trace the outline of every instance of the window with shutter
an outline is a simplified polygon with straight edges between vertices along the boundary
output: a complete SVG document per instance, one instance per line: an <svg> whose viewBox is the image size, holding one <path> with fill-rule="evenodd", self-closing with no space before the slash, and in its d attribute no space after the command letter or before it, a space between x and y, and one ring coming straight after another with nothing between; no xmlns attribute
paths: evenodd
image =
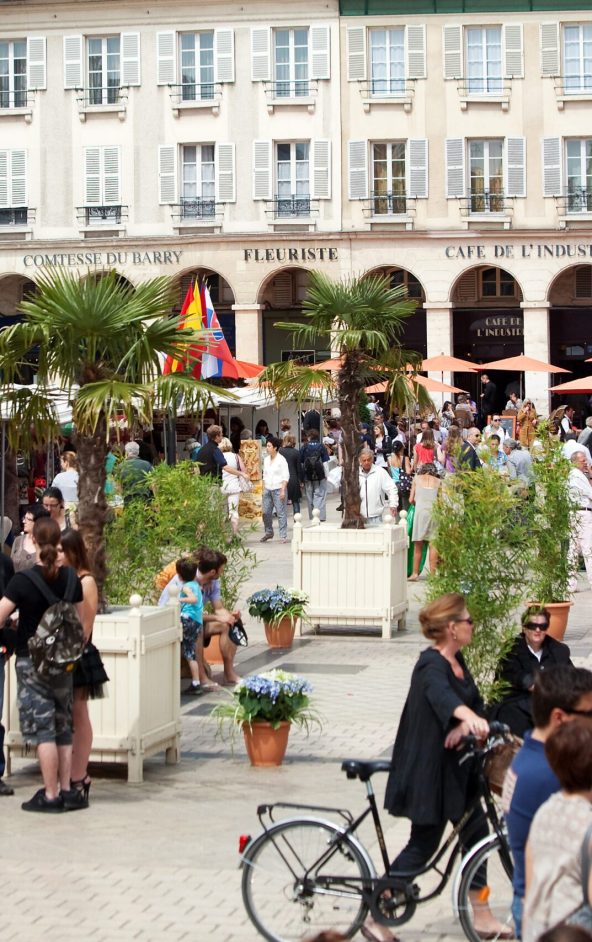
<svg viewBox="0 0 592 942"><path fill-rule="evenodd" d="M458 25L443 26L443 47L444 79L455 79L462 78L463 73L462 64L462 27Z"/></svg>
<svg viewBox="0 0 592 942"><path fill-rule="evenodd" d="M330 78L330 28L327 26L314 26L310 28L310 48L311 78L317 80L325 80Z"/></svg>
<svg viewBox="0 0 592 942"><path fill-rule="evenodd" d="M85 206L96 206L101 205L102 199L101 172L101 147L85 148Z"/></svg>
<svg viewBox="0 0 592 942"><path fill-rule="evenodd" d="M26 225L28 216L27 169L26 150L0 150L0 226Z"/></svg>
<svg viewBox="0 0 592 942"><path fill-rule="evenodd" d="M27 40L0 40L0 109L24 108L27 104Z"/></svg>
<svg viewBox="0 0 592 942"><path fill-rule="evenodd" d="M314 199L330 199L331 195L331 165L330 161L331 153L331 142L328 140L321 140L317 139L312 142L312 181L311 194Z"/></svg>
<svg viewBox="0 0 592 942"><path fill-rule="evenodd" d="M85 147L84 163L85 175L85 200L84 213L86 225L120 224L122 215L121 196L121 167L120 148L116 146Z"/></svg>
<svg viewBox="0 0 592 942"><path fill-rule="evenodd" d="M181 100L185 102L194 101L213 100L215 93L215 70L214 31L196 33L184 33L180 35L180 70Z"/></svg>
<svg viewBox="0 0 592 942"><path fill-rule="evenodd" d="M82 35L75 35L73 36L65 36L63 40L64 70L64 89L82 89L84 85L83 69L83 39Z"/></svg>
<svg viewBox="0 0 592 942"><path fill-rule="evenodd" d="M368 199L368 142L365 140L349 140L348 145L348 177L349 199L351 200Z"/></svg>
<svg viewBox="0 0 592 942"><path fill-rule="evenodd" d="M545 197L557 196L561 194L561 143L560 138L545 138L543 141L543 193Z"/></svg>
<svg viewBox="0 0 592 942"><path fill-rule="evenodd" d="M366 78L366 31L364 27L348 27L346 33L347 76L348 81L364 81Z"/></svg>
<svg viewBox="0 0 592 942"><path fill-rule="evenodd" d="M181 149L181 219L191 218L196 219L211 218L215 217L216 185L216 171L215 144L205 143L194 145L183 145Z"/></svg>
<svg viewBox="0 0 592 942"><path fill-rule="evenodd" d="M11 207L23 207L27 206L27 171L26 150L11 150Z"/></svg>
<svg viewBox="0 0 592 942"><path fill-rule="evenodd" d="M92 106L109 105L115 104L120 100L121 80L121 39L119 35L104 37L87 37L87 49L88 104Z"/></svg>
<svg viewBox="0 0 592 942"><path fill-rule="evenodd" d="M465 189L464 148L464 139L449 139L445 141L446 162L447 198L464 197Z"/></svg>
<svg viewBox="0 0 592 942"><path fill-rule="evenodd" d="M371 145L372 167L372 215L398 215L405 214L407 210L406 191L406 146L403 140L393 142L376 142Z"/></svg>
<svg viewBox="0 0 592 942"><path fill-rule="evenodd" d="M271 77L271 31L269 27L252 27L251 32L251 75L252 81L269 81Z"/></svg>
<svg viewBox="0 0 592 942"><path fill-rule="evenodd" d="M523 29L522 24L505 24L503 28L504 60L504 74L506 78L524 78L523 38Z"/></svg>
<svg viewBox="0 0 592 942"><path fill-rule="evenodd" d="M563 60L564 88L565 94L583 94L592 90L592 23L584 24L563 24Z"/></svg>
<svg viewBox="0 0 592 942"><path fill-rule="evenodd" d="M523 137L508 137L506 140L506 151L505 156L506 178L505 190L507 196L522 198L526 196L526 139Z"/></svg>
<svg viewBox="0 0 592 942"><path fill-rule="evenodd" d="M503 142L500 138L492 140L471 140L468 145L470 208L470 213L501 213L504 209L504 175Z"/></svg>
<svg viewBox="0 0 592 942"><path fill-rule="evenodd" d="M408 142L408 196L415 199L428 198L428 143L427 139L410 139Z"/></svg>
<svg viewBox="0 0 592 942"><path fill-rule="evenodd" d="M10 191L9 180L9 172L10 152L7 150L0 150L0 210L9 207L10 203L9 195Z"/></svg>
<svg viewBox="0 0 592 942"><path fill-rule="evenodd" d="M215 81L218 83L233 83L235 79L234 50L234 29L215 29L214 34L215 72Z"/></svg>
<svg viewBox="0 0 592 942"><path fill-rule="evenodd" d="M157 85L173 85L176 81L176 35L174 31L157 32L156 42L157 52Z"/></svg>
<svg viewBox="0 0 592 942"><path fill-rule="evenodd" d="M588 213L592 211L592 139L568 139L565 143L565 157L567 194L567 211L571 213Z"/></svg>
<svg viewBox="0 0 592 942"><path fill-rule="evenodd" d="M46 38L43 36L35 36L27 38L27 83L30 90L38 89L39 90L46 89L47 85L46 78Z"/></svg>
<svg viewBox="0 0 592 942"><path fill-rule="evenodd" d="M276 178L275 216L285 218L290 217L309 216L311 211L311 173L310 158L311 144L306 141L277 143L275 152L276 164L275 170ZM329 142L319 142L321 146Z"/></svg>
<svg viewBox="0 0 592 942"><path fill-rule="evenodd" d="M121 203L120 179L120 152L119 147L102 147L103 169L103 201L105 205L117 205Z"/></svg>
<svg viewBox="0 0 592 942"><path fill-rule="evenodd" d="M500 95L502 91L502 32L501 27L471 27L465 29L465 54L467 89L468 94L485 95Z"/></svg>
<svg viewBox="0 0 592 942"><path fill-rule="evenodd" d="M395 28L374 28L369 31L370 51L371 95L378 97L401 96L405 91L405 27Z"/></svg>
<svg viewBox="0 0 592 942"><path fill-rule="evenodd" d="M216 200L223 203L232 203L236 201L235 143L217 143L216 148Z"/></svg>
<svg viewBox="0 0 592 942"><path fill-rule="evenodd" d="M541 72L543 76L558 76L560 72L559 37L559 24L556 22L542 23L540 27L541 55Z"/></svg>
<svg viewBox="0 0 592 942"><path fill-rule="evenodd" d="M121 78L123 86L139 86L141 74L140 67L140 33L121 33Z"/></svg>
<svg viewBox="0 0 592 942"><path fill-rule="evenodd" d="M410 79L422 79L426 78L426 29L424 25L408 25L406 29L407 71L407 77Z"/></svg>
<svg viewBox="0 0 592 942"><path fill-rule="evenodd" d="M302 97L308 97L310 93L309 42L309 30L305 28L297 29L274 29L273 34L273 67L274 97L292 99Z"/></svg>
<svg viewBox="0 0 592 942"><path fill-rule="evenodd" d="M176 201L176 160L177 150L175 145L160 145L158 151L159 196L159 202L161 205L168 204L174 204Z"/></svg>
<svg viewBox="0 0 592 942"><path fill-rule="evenodd" d="M271 200L272 196L272 142L267 140L255 140L253 143L253 200Z"/></svg>

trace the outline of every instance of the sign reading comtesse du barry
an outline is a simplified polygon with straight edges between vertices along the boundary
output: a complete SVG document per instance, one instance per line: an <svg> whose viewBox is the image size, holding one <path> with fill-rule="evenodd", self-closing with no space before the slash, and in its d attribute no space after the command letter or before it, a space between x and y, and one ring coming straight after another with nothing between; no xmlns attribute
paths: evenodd
<svg viewBox="0 0 592 942"><path fill-rule="evenodd" d="M28 254L23 257L23 264L25 268L51 265L55 266L74 267L88 265L100 267L131 264L138 266L167 265L180 265L183 250L139 250L137 251L93 251L42 253ZM311 262L338 261L338 249L334 247L317 247L313 246L293 247L280 247L244 248L240 250L244 262L262 262L266 263L283 262Z"/></svg>

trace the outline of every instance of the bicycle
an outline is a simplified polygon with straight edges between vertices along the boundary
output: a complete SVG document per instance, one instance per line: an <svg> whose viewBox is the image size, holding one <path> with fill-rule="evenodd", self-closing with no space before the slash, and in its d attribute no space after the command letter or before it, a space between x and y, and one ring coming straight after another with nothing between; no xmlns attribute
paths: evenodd
<svg viewBox="0 0 592 942"><path fill-rule="evenodd" d="M346 809L287 803L262 804L256 809L263 831L254 840L248 835L241 837L242 897L248 916L259 933L270 942L300 942L303 936L331 929L341 932L347 939L353 938L369 914L380 924L394 928L410 921L418 906L440 895L447 885L461 851L460 833L480 801L492 830L489 835L473 846L462 858L453 885L453 909L469 942L479 942L483 938L500 938L499 934L484 935L473 926L473 907L468 890L481 867L487 864L487 885L479 895L479 902L489 904L496 919L505 927L512 926L511 914L513 865L504 829L487 778L487 760L507 736L508 727L492 722L487 743L481 748L473 737L465 737L466 757L476 756L479 787L476 798L424 868L417 872L389 872L390 864L372 782L374 773L390 771L391 761L344 760L341 767L348 779L359 779L366 787L368 805L356 818ZM369 853L355 833L369 814L373 822L381 855L383 875L379 876ZM338 822L310 815L275 819L278 808L336 815ZM415 880L433 871L439 877L436 887L423 891Z"/></svg>

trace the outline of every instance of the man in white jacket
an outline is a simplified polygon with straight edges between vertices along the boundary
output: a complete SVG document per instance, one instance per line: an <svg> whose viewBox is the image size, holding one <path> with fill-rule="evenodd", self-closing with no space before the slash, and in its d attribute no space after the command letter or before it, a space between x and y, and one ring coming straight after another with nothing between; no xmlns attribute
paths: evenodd
<svg viewBox="0 0 592 942"><path fill-rule="evenodd" d="M592 589L592 485L589 478L589 467L585 450L585 446L579 445L572 455L570 460L573 466L569 474L569 486L571 496L578 508L575 514L574 528L572 532L569 552L573 560L580 552L583 556L590 588ZM569 587L570 592L576 591L577 579L572 577Z"/></svg>
<svg viewBox="0 0 592 942"><path fill-rule="evenodd" d="M390 475L387 470L374 464L374 455L371 450L366 449L361 452L359 460L360 465L359 476L361 503L361 513L365 520L366 526L379 526L382 522L382 517L387 503L393 516L398 506L398 494L395 482Z"/></svg>

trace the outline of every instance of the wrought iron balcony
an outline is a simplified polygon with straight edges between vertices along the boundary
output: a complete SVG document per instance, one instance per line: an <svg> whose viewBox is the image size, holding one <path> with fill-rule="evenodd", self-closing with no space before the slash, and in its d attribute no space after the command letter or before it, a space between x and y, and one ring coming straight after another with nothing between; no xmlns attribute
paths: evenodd
<svg viewBox="0 0 592 942"><path fill-rule="evenodd" d="M557 208L559 215L578 214L583 214L592 213L592 190L588 190L581 188L567 190L569 191L562 196L556 198Z"/></svg>
<svg viewBox="0 0 592 942"><path fill-rule="evenodd" d="M267 202L267 206L266 213L270 215L275 219L306 218L310 217L318 212L318 202L311 200L310 196L306 195L292 195L289 197L280 197L276 195L273 200Z"/></svg>
<svg viewBox="0 0 592 942"><path fill-rule="evenodd" d="M28 207L18 207L14 208L0 208L0 227L18 227L25 226L34 220L34 211Z"/></svg>
<svg viewBox="0 0 592 942"><path fill-rule="evenodd" d="M100 227L114 225L121 225L123 220L127 219L128 206L120 205L95 205L87 206L77 207L77 217L79 222L88 227L95 226Z"/></svg>
<svg viewBox="0 0 592 942"><path fill-rule="evenodd" d="M405 216L415 210L415 199L410 199L404 194L396 194L389 193L385 194L372 194L369 200L365 201L364 210L365 215L386 217L395 216Z"/></svg>
<svg viewBox="0 0 592 942"><path fill-rule="evenodd" d="M23 89L10 91L6 90L0 90L0 110L4 112L9 112L10 110L31 108L34 100L35 92Z"/></svg>
<svg viewBox="0 0 592 942"><path fill-rule="evenodd" d="M318 84L316 80L303 79L294 81L265 81L264 85L266 96L273 101L292 100L303 98L308 99L317 95L318 88Z"/></svg>
<svg viewBox="0 0 592 942"><path fill-rule="evenodd" d="M106 106L120 106L123 110L127 104L128 94L128 88L125 86L113 85L90 87L78 90L77 99L80 111L88 108Z"/></svg>
<svg viewBox="0 0 592 942"><path fill-rule="evenodd" d="M458 85L458 89L460 97L488 97L499 98L509 96L511 92L511 86L507 84L504 85L503 80L499 78L491 79L474 79L466 80Z"/></svg>
<svg viewBox="0 0 592 942"><path fill-rule="evenodd" d="M485 191L481 192L472 192L460 200L461 206L461 213L464 215L481 214L502 215L506 215L513 210L512 200L508 198L502 193L498 191Z"/></svg>
<svg viewBox="0 0 592 942"><path fill-rule="evenodd" d="M360 93L364 99L370 98L387 99L385 98L404 99L413 96L415 92L415 80L397 79L370 79L370 81L365 83L360 83Z"/></svg>
<svg viewBox="0 0 592 942"><path fill-rule="evenodd" d="M174 221L186 222L191 220L202 221L215 220L223 215L225 203L221 202L217 202L213 199L191 198L182 198L178 204L172 204L172 217Z"/></svg>
<svg viewBox="0 0 592 942"><path fill-rule="evenodd" d="M220 101L222 94L222 85L219 83L185 83L169 85L171 101L174 109L183 106L199 105L201 103L213 105Z"/></svg>

